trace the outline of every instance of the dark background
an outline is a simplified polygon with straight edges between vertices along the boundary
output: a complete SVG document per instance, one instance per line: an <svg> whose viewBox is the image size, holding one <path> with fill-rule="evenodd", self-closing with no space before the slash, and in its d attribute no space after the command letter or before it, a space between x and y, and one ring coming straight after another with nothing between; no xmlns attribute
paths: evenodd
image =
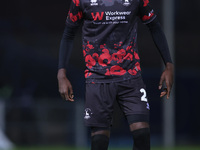
<svg viewBox="0 0 200 150"><path fill-rule="evenodd" d="M70 128L74 126L74 121L72 117L75 112L74 108L77 103L73 104L64 102L59 95L57 86L57 67L59 46L65 24L65 21L71 0L60 0L56 1L48 0L15 0L1 1L0 12L0 96L6 105L5 121L5 133L13 143L20 145L31 144L74 144L76 141L69 137L75 136ZM198 144L200 141L200 121L198 116L200 115L200 100L199 96L200 72L199 50L200 46L200 23L199 19L200 11L200 0L175 0L175 12L174 16L175 26L175 39L174 43L175 47L174 57L174 61L176 69L174 91L175 89L175 100L176 144ZM162 72L163 63L155 46L152 41L150 33L145 25L140 24L139 29L139 47L144 80L146 84L151 107L151 123L152 141L156 144L162 143L162 106L163 102L159 97L159 92L157 89L160 76ZM81 47L81 29L77 34L73 53L70 61L70 65L68 75L74 86L75 95L77 99L83 99L84 95L84 78L83 74L84 66ZM115 113L115 124L113 127L113 139L122 137L125 139L129 136L128 127L120 113ZM158 0L151 0L151 4L156 12L162 25L162 1Z"/></svg>

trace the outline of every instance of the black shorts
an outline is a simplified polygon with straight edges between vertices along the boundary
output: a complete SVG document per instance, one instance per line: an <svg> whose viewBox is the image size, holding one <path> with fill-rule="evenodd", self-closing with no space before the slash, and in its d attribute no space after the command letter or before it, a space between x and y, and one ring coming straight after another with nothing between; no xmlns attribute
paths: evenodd
<svg viewBox="0 0 200 150"><path fill-rule="evenodd" d="M138 77L120 82L106 83L87 83L86 86L86 94L85 113L84 118L86 126L101 127L108 127L110 126L112 121L113 111L115 101L117 101L120 107L127 119L130 125L131 124L135 122L148 122L149 120L149 104L147 98L146 91L146 87L142 79L142 77Z"/></svg>

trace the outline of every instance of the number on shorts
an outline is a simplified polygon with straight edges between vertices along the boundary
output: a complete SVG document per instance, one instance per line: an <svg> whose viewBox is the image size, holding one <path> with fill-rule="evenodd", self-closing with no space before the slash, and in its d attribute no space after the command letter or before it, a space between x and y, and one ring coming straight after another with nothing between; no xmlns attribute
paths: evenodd
<svg viewBox="0 0 200 150"><path fill-rule="evenodd" d="M142 88L141 90L140 88L140 92L143 93L142 98L141 96L141 101L147 102L146 94L146 90Z"/></svg>

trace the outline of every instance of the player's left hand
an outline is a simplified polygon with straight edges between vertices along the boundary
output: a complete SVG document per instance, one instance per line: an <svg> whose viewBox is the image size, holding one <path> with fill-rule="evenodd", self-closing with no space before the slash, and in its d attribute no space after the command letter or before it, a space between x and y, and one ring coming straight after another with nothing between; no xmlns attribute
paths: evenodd
<svg viewBox="0 0 200 150"><path fill-rule="evenodd" d="M159 89L161 90L163 86L163 81L166 85L166 88L165 86L162 92L161 91L160 97L162 97L166 95L167 95L167 99L169 99L171 90L173 84L174 72L174 65L172 63L168 63L167 62L166 67L161 76L159 84Z"/></svg>

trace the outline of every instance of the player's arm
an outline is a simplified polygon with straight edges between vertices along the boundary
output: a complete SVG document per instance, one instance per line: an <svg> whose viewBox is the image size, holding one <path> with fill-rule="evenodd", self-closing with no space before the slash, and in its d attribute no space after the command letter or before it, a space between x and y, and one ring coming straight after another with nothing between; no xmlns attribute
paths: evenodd
<svg viewBox="0 0 200 150"><path fill-rule="evenodd" d="M156 46L160 53L165 65L165 69L162 74L160 80L159 84L159 88L161 91L163 83L164 81L166 86L166 87L162 88L165 90L162 91L160 96L162 97L166 95L167 95L167 99L169 98L171 90L173 84L174 66L173 66L169 50L167 41L164 33L162 29L160 24L156 18L152 21L152 22L147 24L148 27L150 31L154 42Z"/></svg>
<svg viewBox="0 0 200 150"><path fill-rule="evenodd" d="M59 61L57 77L58 80L59 90L60 93L63 98L70 101L74 101L73 89L71 84L66 75L67 70L66 70L73 47L73 42L75 35L75 34L79 27L82 23L83 19L83 14L80 5L80 1L76 1L72 0L66 21L66 26L64 30L64 31L60 45L59 56Z"/></svg>
<svg viewBox="0 0 200 150"><path fill-rule="evenodd" d="M162 91L160 96L162 97L166 95L167 95L167 98L169 98L173 82L174 66L173 66L169 50L167 41L164 33L158 20L157 19L153 9L152 8L149 4L149 0L140 0L139 11L139 17L141 18L142 22L148 26L152 36L155 44L160 53L163 60L165 64L165 69L162 74L161 77L159 84L159 89L163 89L162 88L163 82L165 82L166 87L163 88L165 90L163 91Z"/></svg>
<svg viewBox="0 0 200 150"><path fill-rule="evenodd" d="M59 58L58 71L57 76L59 88L59 91L63 99L69 100L70 101L74 101L73 89L71 84L66 75L66 66L68 65L70 57L73 47L73 42L77 28L78 27L71 27L66 25L61 41L60 45L59 54Z"/></svg>

